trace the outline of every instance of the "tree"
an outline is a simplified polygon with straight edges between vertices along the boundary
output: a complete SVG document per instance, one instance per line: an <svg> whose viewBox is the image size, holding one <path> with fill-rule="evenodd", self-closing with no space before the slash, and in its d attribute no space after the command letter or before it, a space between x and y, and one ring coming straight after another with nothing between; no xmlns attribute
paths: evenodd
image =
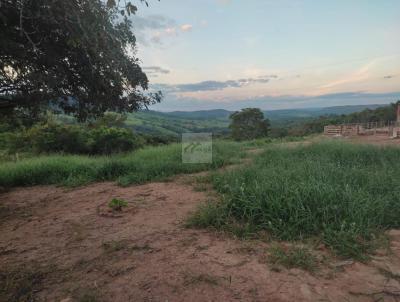
<svg viewBox="0 0 400 302"><path fill-rule="evenodd" d="M106 112L103 116L97 119L92 125L92 126L97 127L114 127L121 128L125 126L125 122L127 118L127 116L126 115L113 112Z"/></svg>
<svg viewBox="0 0 400 302"><path fill-rule="evenodd" d="M100 116L106 111L131 112L160 101L161 93L145 93L148 88L148 79L139 65L139 61L135 56L135 37L131 30L131 23L126 16L136 12L136 7L127 1L121 9L119 1L85 0L1 0L0 16L0 110L4 113L19 111L28 111L31 116L36 116L41 112L50 108L74 115L81 121Z"/></svg>
<svg viewBox="0 0 400 302"><path fill-rule="evenodd" d="M268 119L264 119L264 116L261 110L257 108L245 108L238 112L234 112L234 113L230 115L231 123L229 127L231 129L231 133L232 137L236 140L246 140L264 137L268 135L270 123Z"/></svg>

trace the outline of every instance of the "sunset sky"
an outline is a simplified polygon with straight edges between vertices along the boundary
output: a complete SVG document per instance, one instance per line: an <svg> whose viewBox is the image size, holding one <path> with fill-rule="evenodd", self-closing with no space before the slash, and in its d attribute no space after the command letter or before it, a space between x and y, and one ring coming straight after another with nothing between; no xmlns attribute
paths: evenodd
<svg viewBox="0 0 400 302"><path fill-rule="evenodd" d="M138 12L132 21L138 42L137 53L150 80L152 89L163 90L165 97L162 103L150 108L156 110L190 110L223 108L232 110L247 107L259 107L263 109L318 107L353 104L386 103L400 99L400 0L366 1L336 1L200 0L163 0L159 1L149 0L149 7L140 4Z"/></svg>

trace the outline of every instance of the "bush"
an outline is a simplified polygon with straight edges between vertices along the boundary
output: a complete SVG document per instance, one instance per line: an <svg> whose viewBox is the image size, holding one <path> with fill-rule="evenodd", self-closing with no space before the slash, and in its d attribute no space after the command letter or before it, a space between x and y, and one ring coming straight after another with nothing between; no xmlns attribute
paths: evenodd
<svg viewBox="0 0 400 302"><path fill-rule="evenodd" d="M51 122L44 124L37 125L27 130L23 129L17 132L3 134L0 138L1 139L0 146L7 149L11 153L26 151L30 151L36 153L57 153L59 152L71 154L109 154L134 150L144 145L144 139L137 135L135 135L128 129L112 127L101 127L92 129L79 125L65 125Z"/></svg>
<svg viewBox="0 0 400 302"><path fill-rule="evenodd" d="M123 152L130 151L142 147L144 144L144 140L140 137L134 135L129 129L110 127L112 128L105 127L101 127L92 130L90 134L90 149L92 154L107 154Z"/></svg>
<svg viewBox="0 0 400 302"><path fill-rule="evenodd" d="M35 153L41 153L62 152L74 154L81 154L90 152L87 135L82 127L75 125L62 125L54 123L46 123L48 124L34 126L26 132L26 138L30 143Z"/></svg>
<svg viewBox="0 0 400 302"><path fill-rule="evenodd" d="M141 137L145 140L146 144L147 145L151 145L155 146L160 145L166 145L171 143L175 143L179 141L178 137L169 135L165 135L149 134L141 134Z"/></svg>

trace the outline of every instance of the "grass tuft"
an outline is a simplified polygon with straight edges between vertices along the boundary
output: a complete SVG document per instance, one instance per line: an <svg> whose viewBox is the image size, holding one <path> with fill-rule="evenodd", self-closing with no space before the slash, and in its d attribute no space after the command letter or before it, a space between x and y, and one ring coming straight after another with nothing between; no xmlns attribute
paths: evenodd
<svg viewBox="0 0 400 302"><path fill-rule="evenodd" d="M318 237L339 256L361 260L366 260L368 256L376 247L374 243L384 229L400 228L400 188L398 184L400 179L400 149L392 147L381 148L376 146L358 145L336 142L327 142L305 146L303 145L297 147L271 146L262 154L255 158L252 164L243 169L238 169L215 175L212 180L215 188L222 196L222 202L205 204L190 218L189 225L227 230L236 225L245 226L239 230L256 234L260 231L266 231L274 237L283 240L300 240L314 237Z"/></svg>
<svg viewBox="0 0 400 302"><path fill-rule="evenodd" d="M108 205L113 211L122 211L122 207L123 208L128 206L128 203L125 201L121 199L117 199L115 198L111 200Z"/></svg>
<svg viewBox="0 0 400 302"><path fill-rule="evenodd" d="M280 245L275 245L269 249L269 255L268 260L274 265L281 265L289 269L294 268L299 268L307 271L314 272L318 267L318 263L317 259L310 251L310 250L304 247L295 247L297 246L284 247Z"/></svg>

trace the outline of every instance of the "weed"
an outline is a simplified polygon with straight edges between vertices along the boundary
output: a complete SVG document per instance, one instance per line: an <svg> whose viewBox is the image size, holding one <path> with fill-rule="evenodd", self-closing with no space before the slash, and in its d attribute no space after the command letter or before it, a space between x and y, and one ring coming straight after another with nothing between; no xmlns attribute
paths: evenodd
<svg viewBox="0 0 400 302"><path fill-rule="evenodd" d="M298 268L312 272L316 270L318 266L318 262L316 258L307 248L303 247L299 247L293 246L286 248L280 245L275 245L269 249L269 255L268 260L274 265L281 265L287 268Z"/></svg>
<svg viewBox="0 0 400 302"><path fill-rule="evenodd" d="M122 208L129 206L127 205L129 204L125 201L121 199L113 198L108 204L109 207L114 211L122 211Z"/></svg>
<svg viewBox="0 0 400 302"><path fill-rule="evenodd" d="M400 149L391 147L381 148L373 146L357 145L335 142L329 143L325 142L306 146L302 145L290 148L282 146L270 146L246 168L229 171L215 175L212 180L214 187L222 196L222 201L203 205L189 220L188 225L199 227L209 227L230 231L242 237L258 235L260 231L266 231L273 237L283 240L299 240L317 237L340 256L362 260L367 260L369 254L377 247L374 240L383 230L400 227L400 187L397 182L400 177Z"/></svg>

